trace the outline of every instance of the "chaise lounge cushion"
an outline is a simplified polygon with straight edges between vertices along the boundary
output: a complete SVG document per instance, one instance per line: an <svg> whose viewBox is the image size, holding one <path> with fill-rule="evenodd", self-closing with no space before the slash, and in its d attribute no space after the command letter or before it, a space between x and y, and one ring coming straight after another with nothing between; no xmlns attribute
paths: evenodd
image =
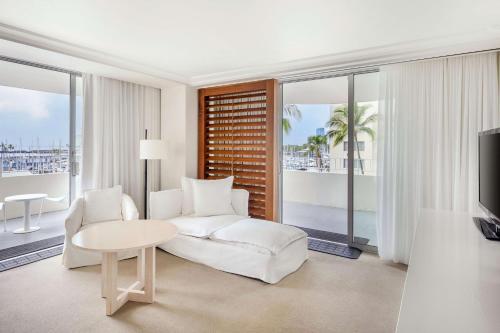
<svg viewBox="0 0 500 333"><path fill-rule="evenodd" d="M221 215L217 216L205 217L185 216L181 216L167 220L178 228L178 233L183 235L201 238L208 238L213 233L220 229L225 227L238 221L246 218L245 216L233 215Z"/></svg>
<svg viewBox="0 0 500 333"><path fill-rule="evenodd" d="M254 247L265 250L274 255L277 254L290 244L299 239L307 237L305 232L295 227L258 219L247 218L217 230L210 235L210 239L216 241L221 242L232 243Z"/></svg>

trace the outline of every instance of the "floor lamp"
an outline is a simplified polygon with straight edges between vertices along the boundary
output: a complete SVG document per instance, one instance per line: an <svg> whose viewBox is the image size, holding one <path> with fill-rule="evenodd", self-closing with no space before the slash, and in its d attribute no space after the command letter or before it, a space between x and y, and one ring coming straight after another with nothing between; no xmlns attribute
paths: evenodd
<svg viewBox="0 0 500 333"><path fill-rule="evenodd" d="M148 216L147 204L148 200L148 194L147 190L148 186L147 161L150 160L161 160L166 159L166 154L167 148L166 141L163 140L147 139L147 129L145 135L145 140L140 140L140 159L145 161L145 179L144 190L145 194L144 201L144 215L146 220Z"/></svg>

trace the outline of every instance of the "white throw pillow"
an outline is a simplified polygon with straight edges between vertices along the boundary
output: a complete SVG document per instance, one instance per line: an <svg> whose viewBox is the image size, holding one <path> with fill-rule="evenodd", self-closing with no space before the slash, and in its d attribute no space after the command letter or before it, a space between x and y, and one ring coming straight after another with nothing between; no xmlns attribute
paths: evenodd
<svg viewBox="0 0 500 333"><path fill-rule="evenodd" d="M231 203L231 194L234 177L233 176L224 179L214 180L193 180L192 184L194 216L204 216L227 215L231 215L235 214L234 210Z"/></svg>
<svg viewBox="0 0 500 333"><path fill-rule="evenodd" d="M82 225L84 225L101 222L117 220L122 220L121 206L122 198L122 186L116 186L111 188L99 190L92 190L84 192L84 216Z"/></svg>
<svg viewBox="0 0 500 333"><path fill-rule="evenodd" d="M186 216L187 215L191 215L194 213L193 200L193 188L192 183L194 179L185 177L182 177L181 181L181 185L183 194L182 207L182 215Z"/></svg>
<svg viewBox="0 0 500 333"><path fill-rule="evenodd" d="M182 203L183 195L181 189L171 189L169 190L159 191L150 193L150 218L163 220L172 218L180 216L182 211Z"/></svg>

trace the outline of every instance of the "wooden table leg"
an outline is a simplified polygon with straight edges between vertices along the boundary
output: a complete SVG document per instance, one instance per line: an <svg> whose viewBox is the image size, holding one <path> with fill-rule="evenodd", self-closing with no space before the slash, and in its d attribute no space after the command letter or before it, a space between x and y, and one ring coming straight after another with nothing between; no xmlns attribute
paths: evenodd
<svg viewBox="0 0 500 333"><path fill-rule="evenodd" d="M155 271L156 265L155 261L156 247L145 248L145 271L144 290L145 302L152 303L154 302L155 292Z"/></svg>
<svg viewBox="0 0 500 333"><path fill-rule="evenodd" d="M142 289L144 287L145 275L145 249L140 249L139 251L138 249L137 264L137 281L139 281L139 284L138 289Z"/></svg>
<svg viewBox="0 0 500 333"><path fill-rule="evenodd" d="M105 278L104 294L106 298L106 314L111 315L124 303L118 302L117 295L117 274L118 268L117 255L116 251L111 253L104 253L103 270L105 274L104 280Z"/></svg>
<svg viewBox="0 0 500 333"><path fill-rule="evenodd" d="M106 290L106 278L107 262L106 264L107 258L106 253L102 253L101 273L101 295L104 299L106 296L105 292Z"/></svg>
<svg viewBox="0 0 500 333"><path fill-rule="evenodd" d="M102 270L102 294L106 299L106 315L112 315L128 301L132 301L148 303L153 303L155 294L155 255L156 247L152 247L140 250L139 249L137 261L137 281L127 288L117 288L117 274L118 268L117 253L103 253Z"/></svg>

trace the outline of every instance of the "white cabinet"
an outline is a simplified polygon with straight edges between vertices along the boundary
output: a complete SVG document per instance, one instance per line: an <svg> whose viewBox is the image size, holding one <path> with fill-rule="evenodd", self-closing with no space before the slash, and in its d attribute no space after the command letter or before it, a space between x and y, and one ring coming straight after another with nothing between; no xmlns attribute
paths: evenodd
<svg viewBox="0 0 500 333"><path fill-rule="evenodd" d="M397 333L465 332L500 332L500 242L486 240L474 224L472 217L466 214L429 210L422 214L416 233L405 285L398 323Z"/></svg>

